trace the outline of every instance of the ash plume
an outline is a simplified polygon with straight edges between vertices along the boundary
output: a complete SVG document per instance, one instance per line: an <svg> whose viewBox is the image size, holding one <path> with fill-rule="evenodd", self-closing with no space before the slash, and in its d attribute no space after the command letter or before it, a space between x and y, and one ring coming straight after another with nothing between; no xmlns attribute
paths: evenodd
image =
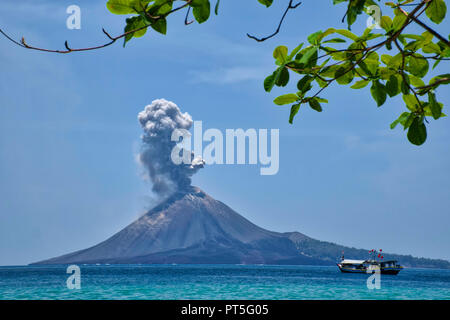
<svg viewBox="0 0 450 320"><path fill-rule="evenodd" d="M138 115L138 119L144 131L142 138L142 149L139 155L139 159L153 185L152 190L160 196L169 195L174 192L184 190L191 186L191 177L205 164L204 160L199 157L195 158L193 153L191 153L191 164L186 164L182 163L178 165L174 163L171 158L171 153L177 142L171 140L172 132L176 129L182 129L189 130L194 122L188 113L181 113L180 109L175 103L162 99L155 100L142 111Z"/></svg>

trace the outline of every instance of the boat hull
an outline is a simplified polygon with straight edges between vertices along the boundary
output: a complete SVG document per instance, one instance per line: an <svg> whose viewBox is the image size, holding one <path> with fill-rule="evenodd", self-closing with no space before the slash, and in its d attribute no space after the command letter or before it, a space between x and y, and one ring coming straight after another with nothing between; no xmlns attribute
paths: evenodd
<svg viewBox="0 0 450 320"><path fill-rule="evenodd" d="M381 272L381 274L396 275L403 269L401 268L383 269L382 267Z"/></svg>
<svg viewBox="0 0 450 320"><path fill-rule="evenodd" d="M339 267L341 268L339 268L342 273L365 273L363 274L367 273L366 270L353 269L343 268Z"/></svg>
<svg viewBox="0 0 450 320"><path fill-rule="evenodd" d="M339 264L337 264L339 268L342 273L360 273L367 274L367 268L353 268L345 267ZM403 268L399 267L401 268L381 268L380 271L381 274L393 275L397 275Z"/></svg>

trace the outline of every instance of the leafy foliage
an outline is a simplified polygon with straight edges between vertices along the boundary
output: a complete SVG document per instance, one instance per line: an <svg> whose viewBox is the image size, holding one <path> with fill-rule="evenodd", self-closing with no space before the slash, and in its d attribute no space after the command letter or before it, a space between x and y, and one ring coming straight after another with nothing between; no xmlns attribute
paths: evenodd
<svg viewBox="0 0 450 320"><path fill-rule="evenodd" d="M450 73L431 75L441 62L450 60L450 36L444 36L433 29L433 25L444 21L447 10L446 0L400 0L384 3L390 10L391 15L378 16L375 26L381 27L381 32L368 28L360 35L353 33L351 27L360 15L381 12L380 0L332 0L333 4L346 4L347 6L342 22L347 21L347 29L330 28L310 34L305 41L289 52L288 47L282 45L275 48L273 55L277 67L263 82L264 91L271 92L275 86L284 88L298 74L297 92L284 94L274 99L276 105L291 105L289 119L291 125L302 105L306 104L312 109L318 112L323 112L322 104L329 101L319 96L333 83L356 89L368 88L377 106L382 107L389 98L393 98L401 94L406 110L390 125L393 130L400 123L407 132L407 136L410 142L416 145L420 145L426 142L428 119L437 120L446 116L443 112L443 103L439 102L436 95L438 88L450 83ZM0 34L16 45L24 48L43 52L64 54L96 50L110 46L120 39L124 39L124 47L131 39L144 36L150 28L162 34L167 34L167 16L182 9L186 9L185 24L188 25L195 21L189 21L190 12L198 23L204 23L211 17L211 0L108 0L106 5L111 14L128 15L123 34L113 37L103 28L103 33L108 37L108 43L88 47L73 48L65 41L65 50L50 49L29 45L23 36L19 42L0 29ZM278 34L288 11L296 9L302 2L289 1L275 31L268 36L260 38L247 34L249 38L260 42L268 40ZM424 29L423 33L413 34L404 32L411 23ZM260 4L269 7L273 4L273 0L257 0ZM214 12L217 16L219 10L220 0L215 0ZM422 19L425 15L428 19L425 24Z"/></svg>
<svg viewBox="0 0 450 320"><path fill-rule="evenodd" d="M264 88L268 93L276 86L283 87L287 85L292 74L300 76L297 85L298 92L281 95L273 101L278 105L292 104L289 119L290 124L298 113L301 105L306 104L315 111L322 112L321 104L328 101L319 96L330 84L348 85L353 89L362 89L370 85L370 94L380 108L387 100L401 94L407 110L400 115L391 125L392 130L400 123L407 132L407 136L410 142L416 145L422 145L426 140L428 118L438 119L446 115L442 112L443 104L437 101L436 92L437 88L450 82L450 74L441 74L431 78L426 85L424 77L442 61L450 58L450 49L448 40L434 37L437 33L425 24L426 31L420 34L408 34L403 31L409 23L415 22L424 11L432 23L441 23L445 17L446 7L444 0L424 0L414 6L410 14L402 8L410 4L412 0L402 0L397 3L387 2L387 6L392 9L393 17L385 15L380 19L381 33L368 28L359 36L350 31L350 27L369 6L377 4L371 0L333 0L334 4L347 2L346 18L349 30L330 28L324 31L318 31L307 37L307 43L302 43L289 53L286 46L276 47L273 54L277 69L264 80ZM380 48L386 53L379 55Z"/></svg>
<svg viewBox="0 0 450 320"><path fill-rule="evenodd" d="M124 31L126 34L124 38L124 45L133 38L143 37L149 27L162 34L166 34L167 30L167 24L166 17L172 13L184 7L189 6L192 10L193 16L198 23L202 23L208 20L210 15L210 0L192 0L184 1L185 4L177 8L173 8L173 3L177 0L108 0L106 6L111 13L121 15L126 15L135 14L135 16L126 19L126 24ZM215 13L218 14L219 4L220 0L217 0L215 7Z"/></svg>
<svg viewBox="0 0 450 320"><path fill-rule="evenodd" d="M380 1L370 0L333 0L333 4L348 4L343 20L347 22L347 29L328 28L324 31L318 31L308 36L306 42L300 44L290 52L286 46L277 46L273 52L276 68L272 74L266 77L263 84L265 91L270 92L275 86L284 87L298 74L297 87L298 91L281 95L273 100L276 105L290 105L289 122L292 124L302 105L307 104L313 111L323 112L322 104L329 102L320 96L328 86L334 83L356 89L368 88L377 106L382 107L388 99L401 95L406 109L391 125L392 130L400 123L406 131L409 141L417 146L423 144L427 137L428 117L437 120L444 116L442 103L438 102L436 92L438 87L450 83L450 73L433 76L426 85L424 78L444 60L449 60L450 54L449 41L438 34L429 26L418 20L423 12L432 24L440 24L445 18L447 8L444 0L420 0L417 4L410 0L400 0L396 3L386 1L385 6L391 9L392 14L382 16L379 22L382 32L368 28L360 35L354 34L350 29L359 16L368 13L374 5L378 5ZM183 6L175 8L173 4L178 0L108 0L107 7L111 13L123 15L134 15L126 19L124 45L133 38L143 37L149 27L164 35L167 31L167 15L188 6L197 22L202 24L210 18L211 5L209 0L183 0ZM426 30L420 34L405 34L405 28L411 23L417 23ZM269 7L273 4L273 0L258 0L262 5ZM216 0L214 11L218 15L220 0ZM289 6L284 15L283 20L288 10L297 7L290 1ZM404 8L412 8L411 12L407 12Z"/></svg>

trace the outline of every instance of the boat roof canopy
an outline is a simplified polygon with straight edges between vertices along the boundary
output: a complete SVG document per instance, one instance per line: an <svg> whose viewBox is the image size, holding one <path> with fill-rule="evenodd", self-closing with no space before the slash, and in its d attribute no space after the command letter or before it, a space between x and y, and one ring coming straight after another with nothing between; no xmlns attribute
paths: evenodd
<svg viewBox="0 0 450 320"><path fill-rule="evenodd" d="M345 259L340 262L343 264L362 264L367 260L357 260Z"/></svg>

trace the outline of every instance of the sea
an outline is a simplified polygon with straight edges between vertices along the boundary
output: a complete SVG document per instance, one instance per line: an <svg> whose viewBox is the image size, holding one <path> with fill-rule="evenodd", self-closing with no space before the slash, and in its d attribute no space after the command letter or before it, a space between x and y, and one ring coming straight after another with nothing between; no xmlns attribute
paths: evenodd
<svg viewBox="0 0 450 320"><path fill-rule="evenodd" d="M369 274L351 274L341 273L335 266L296 266L252 265L78 265L80 272L68 273L67 266L10 266L0 267L0 300L21 299L50 299L67 300L84 299L93 300L116 299L236 299L266 299L270 300L285 299L396 299L450 299L450 270L405 268L397 275L380 275L379 289L375 288L375 281L369 281L373 286L367 286Z"/></svg>

